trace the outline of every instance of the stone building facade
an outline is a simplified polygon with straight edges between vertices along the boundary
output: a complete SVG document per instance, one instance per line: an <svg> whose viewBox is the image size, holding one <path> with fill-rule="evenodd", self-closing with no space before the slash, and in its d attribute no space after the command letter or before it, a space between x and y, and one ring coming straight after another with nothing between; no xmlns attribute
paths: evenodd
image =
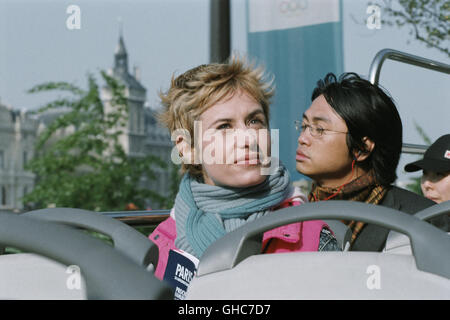
<svg viewBox="0 0 450 320"><path fill-rule="evenodd" d="M29 115L28 113L14 110L10 107L0 104L0 209L16 210L21 210L23 206L21 199L27 193L33 189L35 178L33 173L24 170L25 164L30 160L33 155L34 148L39 122L36 118Z"/></svg>
<svg viewBox="0 0 450 320"><path fill-rule="evenodd" d="M32 116L28 113L15 110L11 107L0 105L0 210L23 210L22 196L34 188L35 175L24 170L24 165L33 155L36 138L41 130L59 116L68 111L63 109L46 112L38 117ZM157 123L156 116L156 111L146 105L146 89L141 85L137 69L130 75L128 68L128 56L122 35L120 38L114 57L114 66L108 73L125 85L125 95L127 99L129 114L128 122L125 128L120 128L123 133L119 139L126 153L131 157L139 157L151 154L157 156L165 162L170 163L170 154L173 147L168 130ZM156 191L163 196L168 194L170 172L166 170L156 169L156 181L142 181L142 185ZM111 93L108 87L102 87L101 92L101 98L104 104L106 113L110 107ZM157 209L157 205L149 202L148 206ZM124 208L116 208L121 211Z"/></svg>

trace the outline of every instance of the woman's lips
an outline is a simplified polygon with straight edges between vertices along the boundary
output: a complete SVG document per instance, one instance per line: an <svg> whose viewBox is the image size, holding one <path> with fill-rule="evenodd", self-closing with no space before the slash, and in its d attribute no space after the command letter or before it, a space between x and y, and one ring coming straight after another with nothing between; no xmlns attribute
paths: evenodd
<svg viewBox="0 0 450 320"><path fill-rule="evenodd" d="M235 164L240 165L256 165L260 164L260 162L258 154L254 154L256 155L247 155L243 158L236 161Z"/></svg>

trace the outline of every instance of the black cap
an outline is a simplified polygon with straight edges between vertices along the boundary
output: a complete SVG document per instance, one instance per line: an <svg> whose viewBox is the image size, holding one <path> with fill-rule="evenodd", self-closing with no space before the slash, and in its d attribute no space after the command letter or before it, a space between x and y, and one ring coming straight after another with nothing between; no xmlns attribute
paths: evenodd
<svg viewBox="0 0 450 320"><path fill-rule="evenodd" d="M408 172L412 172L420 170L425 170L435 172L443 172L450 171L450 134L446 134L437 139L427 150L424 155L423 159L408 164L403 168Z"/></svg>

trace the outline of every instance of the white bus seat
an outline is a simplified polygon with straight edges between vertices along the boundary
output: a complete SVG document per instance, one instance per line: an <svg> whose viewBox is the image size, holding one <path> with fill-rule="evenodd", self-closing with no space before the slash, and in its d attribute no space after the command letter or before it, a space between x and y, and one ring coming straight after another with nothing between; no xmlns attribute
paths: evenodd
<svg viewBox="0 0 450 320"><path fill-rule="evenodd" d="M69 268L60 263L36 254L26 253L20 253L16 254L0 255L0 299L37 300L75 300L86 299L86 294L85 283L81 275L79 279L75 278L79 276L71 271L76 269Z"/></svg>

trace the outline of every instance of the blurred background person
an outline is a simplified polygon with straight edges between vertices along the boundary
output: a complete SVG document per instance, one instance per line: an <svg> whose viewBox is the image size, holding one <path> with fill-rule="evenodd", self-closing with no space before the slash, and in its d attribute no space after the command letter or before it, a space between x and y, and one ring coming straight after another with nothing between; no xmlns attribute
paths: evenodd
<svg viewBox="0 0 450 320"><path fill-rule="evenodd" d="M432 200L437 203L441 203L450 200L450 134L446 134L437 139L427 150L424 155L423 159L410 163L405 166L405 171L412 172L423 170L423 174L421 180L421 188L424 196Z"/></svg>

